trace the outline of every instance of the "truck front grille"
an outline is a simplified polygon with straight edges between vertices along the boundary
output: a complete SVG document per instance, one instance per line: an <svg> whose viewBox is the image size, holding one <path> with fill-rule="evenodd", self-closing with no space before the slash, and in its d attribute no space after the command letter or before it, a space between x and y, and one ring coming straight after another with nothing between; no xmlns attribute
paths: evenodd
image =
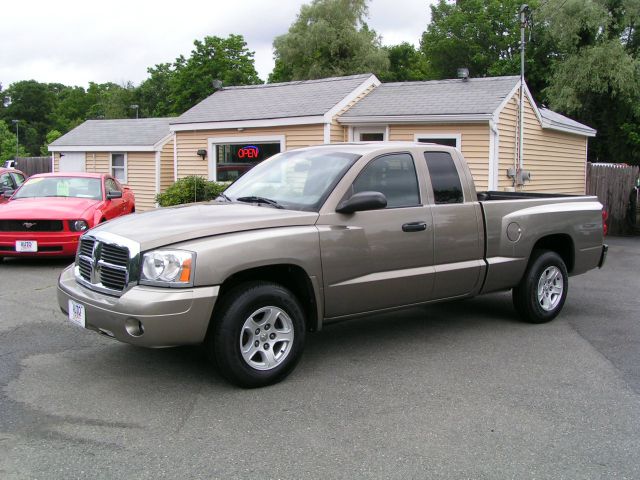
<svg viewBox="0 0 640 480"><path fill-rule="evenodd" d="M78 282L89 288L109 294L120 295L128 287L130 280L129 270L131 266L131 252L129 248L84 235L80 241L76 266L76 277Z"/></svg>

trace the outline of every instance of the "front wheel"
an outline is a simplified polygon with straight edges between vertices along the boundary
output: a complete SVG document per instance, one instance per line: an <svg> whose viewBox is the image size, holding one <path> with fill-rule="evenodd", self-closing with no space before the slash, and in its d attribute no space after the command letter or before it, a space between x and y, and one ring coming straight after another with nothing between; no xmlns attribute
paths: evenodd
<svg viewBox="0 0 640 480"><path fill-rule="evenodd" d="M568 273L565 263L557 253L550 251L537 251L532 254L531 260L522 280L513 290L513 302L516 310L523 320L532 323L544 323L552 320L560 313L565 302L568 290Z"/></svg>
<svg viewBox="0 0 640 480"><path fill-rule="evenodd" d="M214 359L222 375L236 385L247 388L261 387L281 381L294 369L301 356L305 339L305 321L303 311L296 297L287 289L279 284L268 282L250 282L239 285L226 294L214 316L212 330L207 338L206 345L209 356Z"/></svg>

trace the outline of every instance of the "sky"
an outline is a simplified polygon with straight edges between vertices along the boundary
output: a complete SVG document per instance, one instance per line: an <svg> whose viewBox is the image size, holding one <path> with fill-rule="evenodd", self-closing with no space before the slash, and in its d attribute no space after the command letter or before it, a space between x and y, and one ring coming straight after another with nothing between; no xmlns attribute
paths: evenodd
<svg viewBox="0 0 640 480"><path fill-rule="evenodd" d="M13 82L32 79L42 82L54 82L70 85L88 86L89 81L124 83L131 80L136 86L147 77L146 68L159 63L172 61L181 54L188 58L195 40L210 35L225 37L232 33L244 35L250 50L255 52L255 62L260 78L266 80L273 67L272 41L274 37L287 31L305 0L211 0L207 1L181 0L174 2L139 0L100 2L89 0L23 0L2 2L3 21L0 30L0 82L5 89ZM418 46L421 35L429 22L429 0L370 0L368 25L377 31L386 46L406 41Z"/></svg>

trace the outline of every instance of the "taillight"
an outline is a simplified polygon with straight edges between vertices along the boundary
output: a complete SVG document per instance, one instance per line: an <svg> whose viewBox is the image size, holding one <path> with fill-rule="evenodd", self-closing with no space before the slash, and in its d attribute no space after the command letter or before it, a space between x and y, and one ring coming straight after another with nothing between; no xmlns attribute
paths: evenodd
<svg viewBox="0 0 640 480"><path fill-rule="evenodd" d="M602 218L603 232L603 236L606 236L608 233L608 228L607 223L608 217L608 213L607 211L603 209L602 212Z"/></svg>

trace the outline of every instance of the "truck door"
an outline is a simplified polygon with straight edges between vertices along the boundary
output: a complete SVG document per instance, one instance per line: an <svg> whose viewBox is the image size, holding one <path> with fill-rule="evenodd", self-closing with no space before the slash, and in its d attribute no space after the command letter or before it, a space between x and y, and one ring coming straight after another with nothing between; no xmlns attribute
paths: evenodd
<svg viewBox="0 0 640 480"><path fill-rule="evenodd" d="M359 192L374 191L383 193L387 200L387 209L357 212L352 214L331 213L321 216L317 225L319 229L323 270L325 301L325 314L328 318L427 301L430 297L433 284L433 244L431 210L429 206L423 205L414 160L409 152L382 155L373 159L364 167L347 192L345 198Z"/></svg>
<svg viewBox="0 0 640 480"><path fill-rule="evenodd" d="M434 251L435 283L433 297L437 299L468 295L478 287L484 267L483 252L484 248L483 241L481 211L476 198L466 198L462 185L460 172L449 152L424 151L424 159L427 164L430 183L433 193L433 204L431 208L434 222Z"/></svg>

